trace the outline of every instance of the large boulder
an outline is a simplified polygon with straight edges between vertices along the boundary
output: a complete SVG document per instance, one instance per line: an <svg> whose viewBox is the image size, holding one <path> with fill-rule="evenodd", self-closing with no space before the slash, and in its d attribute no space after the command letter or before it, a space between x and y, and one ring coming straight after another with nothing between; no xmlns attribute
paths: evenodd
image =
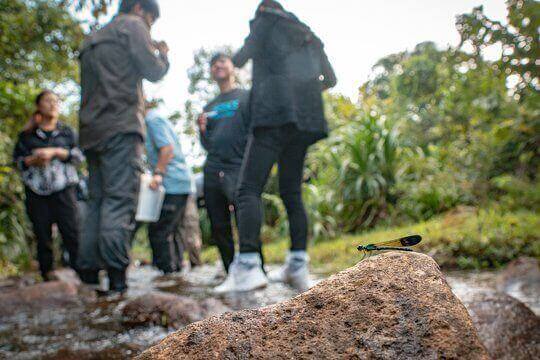
<svg viewBox="0 0 540 360"><path fill-rule="evenodd" d="M540 358L540 318L521 302L503 293L491 291L478 291L463 297L462 299L472 318L481 339L492 359L524 360Z"/></svg>
<svg viewBox="0 0 540 360"><path fill-rule="evenodd" d="M194 322L199 321L208 317L221 314L230 310L221 301L214 299L207 299L199 301L189 298L169 293L153 292L139 297L128 302L123 309L124 323L131 326L150 325L158 325L178 329Z"/></svg>
<svg viewBox="0 0 540 360"><path fill-rule="evenodd" d="M138 359L303 359L307 358L386 359L488 359L487 354L479 339L473 324L465 308L452 292L435 262L426 255L393 252L371 258L320 283L309 291L285 302L257 310L246 310L234 313L229 313L193 324L169 336L159 344L144 352Z"/></svg>

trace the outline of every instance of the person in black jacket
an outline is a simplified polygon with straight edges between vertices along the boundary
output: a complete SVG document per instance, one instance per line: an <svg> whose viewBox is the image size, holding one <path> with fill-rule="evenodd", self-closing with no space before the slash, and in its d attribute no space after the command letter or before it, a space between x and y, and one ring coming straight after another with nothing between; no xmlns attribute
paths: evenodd
<svg viewBox="0 0 540 360"><path fill-rule="evenodd" d="M250 108L253 134L248 143L241 172L238 194L238 211L240 246L240 254L233 264L233 268L225 282L216 288L216 292L247 291L267 285L267 277L260 269L260 232L262 217L261 194L274 164L278 163L280 194L286 207L290 223L291 251L283 268L272 278L286 282L299 290L308 289L308 257L306 252L308 231L307 218L301 195L304 161L309 146L327 136L328 129L324 114L322 92L336 84L336 77L325 53L322 41L292 13L288 12L276 1L266 0L259 5L255 18L251 23L251 31L242 48L233 58L235 65L241 68L249 59L253 60L253 84Z"/></svg>
<svg viewBox="0 0 540 360"><path fill-rule="evenodd" d="M76 136L71 128L58 122L59 112L59 97L51 91L45 90L36 97L36 104L38 109L24 131L20 133L14 151L14 161L21 172L26 194L26 209L32 224L34 233L37 239L37 255L42 278L46 281L51 280L51 272L54 267L52 228L53 224L57 225L63 240L63 246L69 254L69 264L73 269L77 268L76 264L78 252L79 232L79 220L77 202L76 188L79 181L76 168L84 159L82 153L78 148Z"/></svg>

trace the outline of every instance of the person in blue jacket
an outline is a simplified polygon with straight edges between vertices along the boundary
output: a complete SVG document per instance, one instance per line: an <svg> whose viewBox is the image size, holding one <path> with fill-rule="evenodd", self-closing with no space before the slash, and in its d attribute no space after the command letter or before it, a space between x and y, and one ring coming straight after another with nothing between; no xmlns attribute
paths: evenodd
<svg viewBox="0 0 540 360"><path fill-rule="evenodd" d="M153 171L153 176L150 188L157 190L162 184L165 189L165 197L159 221L149 224L148 230L149 238L153 254L153 264L165 274L181 271L182 261L179 257L183 250L177 249L178 245L174 243L174 235L183 218L189 195L194 193L194 185L191 171L186 162L179 138L174 129L172 123L155 108L148 111L145 120L147 130L146 147L148 161Z"/></svg>

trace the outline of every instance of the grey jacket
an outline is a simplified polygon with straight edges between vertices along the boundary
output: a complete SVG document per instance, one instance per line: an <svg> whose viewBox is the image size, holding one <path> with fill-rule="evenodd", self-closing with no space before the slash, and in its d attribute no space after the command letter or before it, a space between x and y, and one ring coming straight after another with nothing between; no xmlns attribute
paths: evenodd
<svg viewBox="0 0 540 360"><path fill-rule="evenodd" d="M80 141L80 147L86 150L94 147L118 134L125 133L139 133L144 139L144 101L142 85L142 80L146 79L152 82L160 81L167 72L169 67L168 59L162 54L157 54L149 29L142 19L134 15L121 14L116 17L105 27L89 35L85 41L80 55L81 71Z"/></svg>

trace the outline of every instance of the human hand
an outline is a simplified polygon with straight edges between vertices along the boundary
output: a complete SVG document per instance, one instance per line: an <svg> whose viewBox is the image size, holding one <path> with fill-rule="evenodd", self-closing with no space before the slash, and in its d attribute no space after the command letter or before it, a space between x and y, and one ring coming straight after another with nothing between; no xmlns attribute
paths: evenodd
<svg viewBox="0 0 540 360"><path fill-rule="evenodd" d="M27 156L24 160L25 165L29 167L33 167L31 166L38 167L45 167L50 162L33 155L29 156Z"/></svg>
<svg viewBox="0 0 540 360"><path fill-rule="evenodd" d="M208 121L208 117L206 113L203 113L199 115L197 122L198 122L198 126L201 132L201 133L205 133L207 128Z"/></svg>
<svg viewBox="0 0 540 360"><path fill-rule="evenodd" d="M152 178L152 180L149 186L152 190L157 191L162 184L163 183L163 179L162 175L158 174L154 174Z"/></svg>
<svg viewBox="0 0 540 360"><path fill-rule="evenodd" d="M167 56L169 51L169 48L166 42L165 41L161 41L156 43L156 47L160 53L161 54L165 56Z"/></svg>
<svg viewBox="0 0 540 360"><path fill-rule="evenodd" d="M58 150L57 148L39 148L41 149L36 149L32 152L34 156L42 161L47 163L57 156Z"/></svg>

